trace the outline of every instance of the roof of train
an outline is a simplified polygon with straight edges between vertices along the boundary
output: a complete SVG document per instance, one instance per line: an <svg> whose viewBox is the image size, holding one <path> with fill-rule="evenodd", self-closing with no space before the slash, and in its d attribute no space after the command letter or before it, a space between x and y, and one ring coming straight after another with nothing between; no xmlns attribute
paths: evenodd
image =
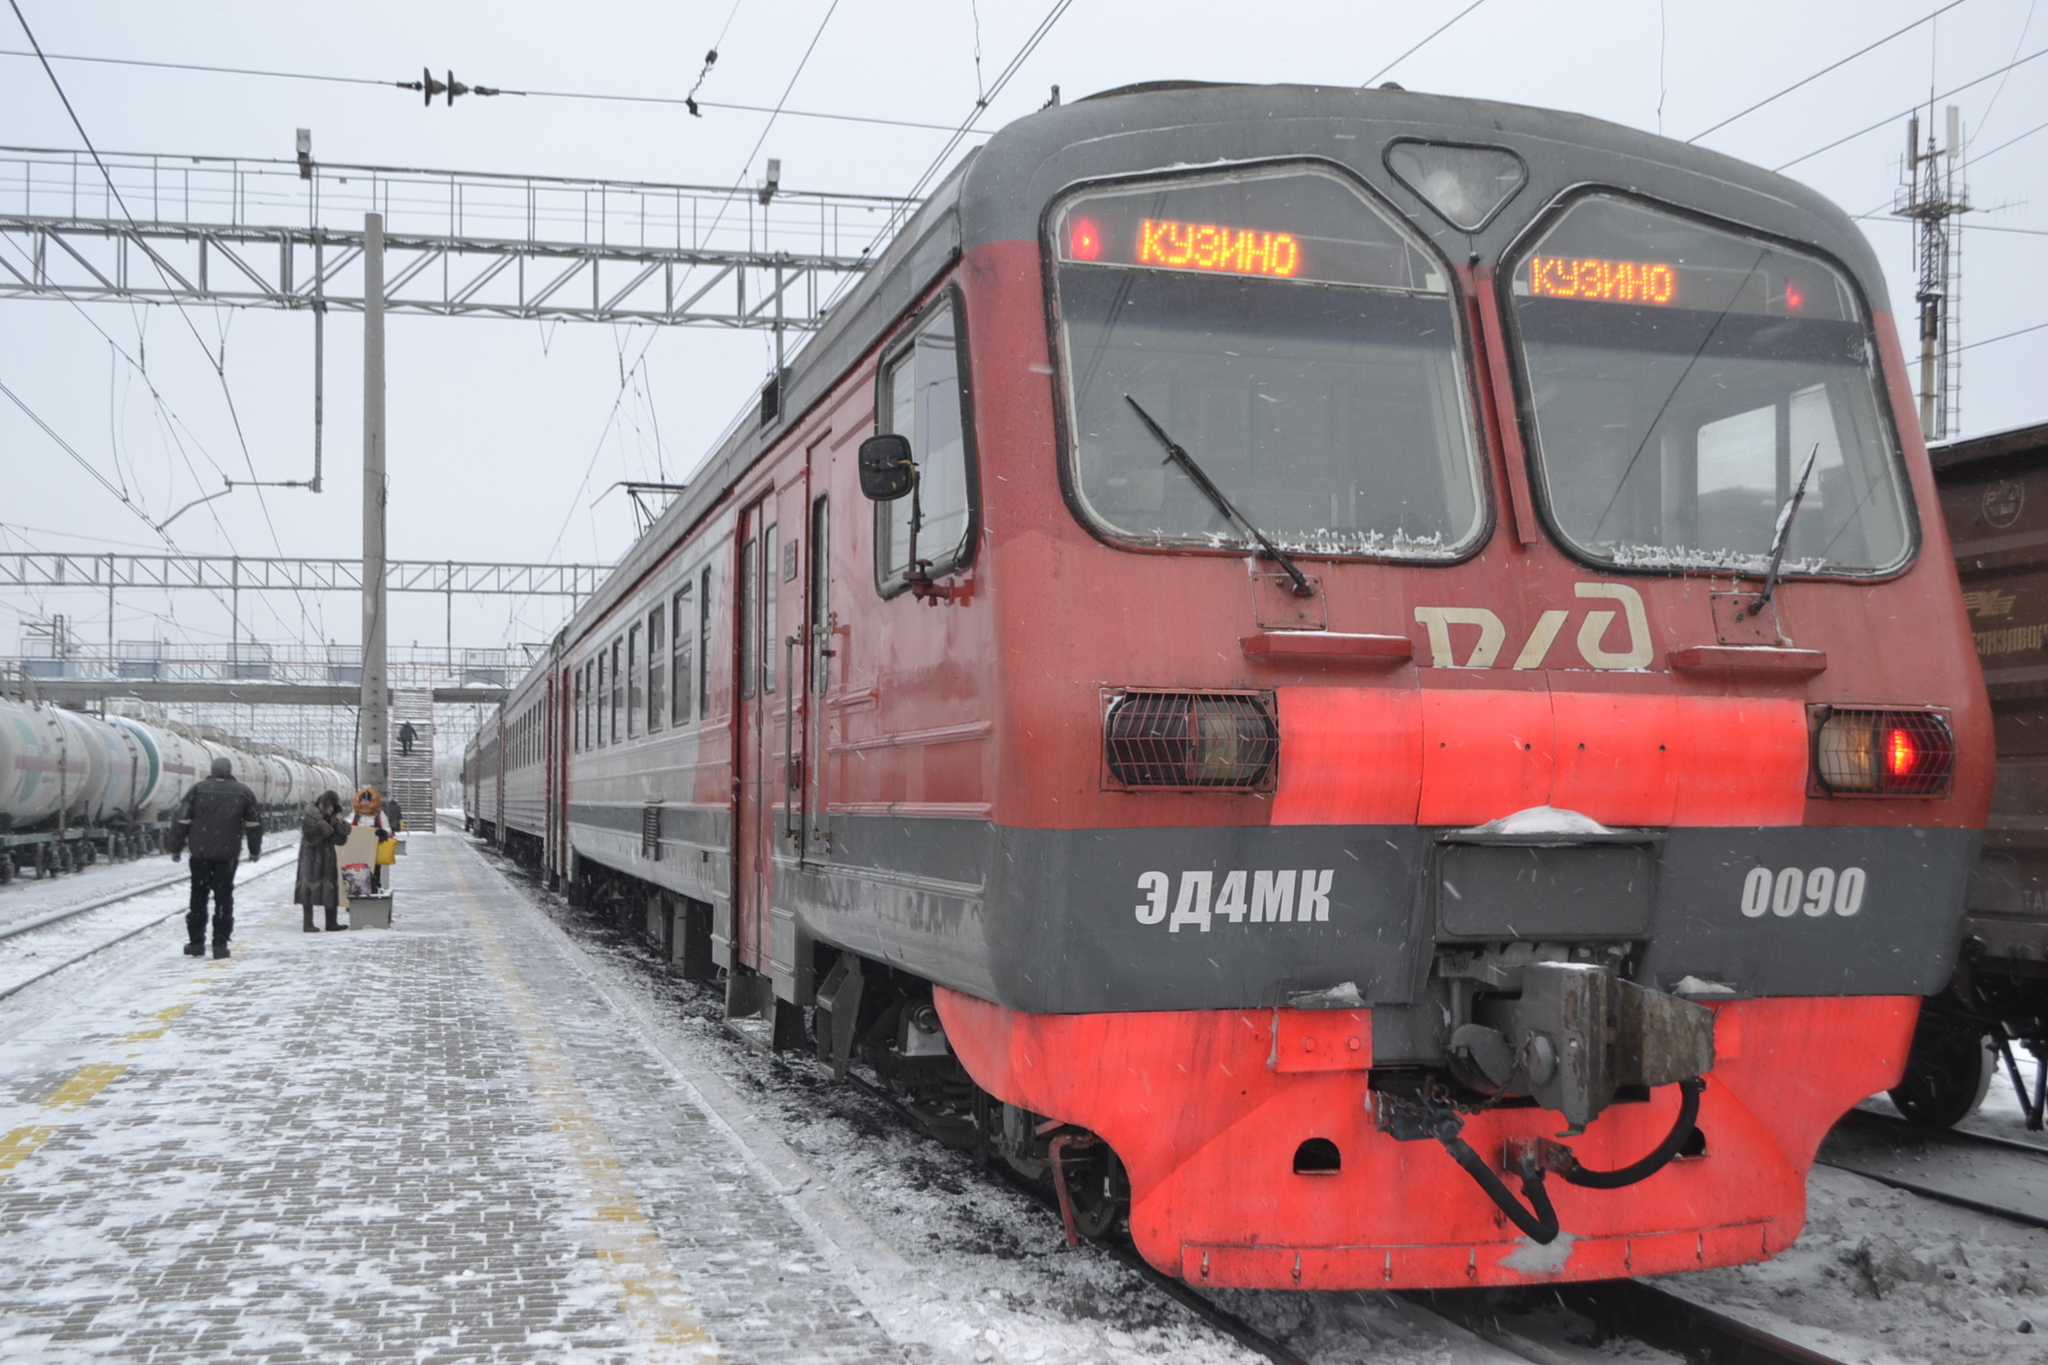
<svg viewBox="0 0 2048 1365"><path fill-rule="evenodd" d="M1557 196L1577 185L1595 184L1697 206L1709 184L1715 216L1775 236L1814 243L1848 268L1874 307L1888 300L1877 258L1852 220L1830 201L1791 179L1712 151L1595 118L1528 106L1391 89L1156 82L1122 88L1037 112L1003 127L951 172L792 362L776 421L763 423L751 402L681 494L625 554L601 588L582 604L557 638L568 644L588 631L696 524L718 506L746 471L866 353L960 253L997 240L1037 240L1042 215L1053 198L1075 182L1152 170L1257 160L1314 159L1345 166L1395 204L1452 259L1495 260ZM1475 235L1450 226L1384 167L1384 148L1400 137L1506 146L1522 156L1530 178L1505 209Z"/></svg>
<svg viewBox="0 0 2048 1365"><path fill-rule="evenodd" d="M2003 465L2009 461L2036 463L2048 452L2048 421L2015 428L1929 447L1929 452L1938 477L1952 474L1957 477L1968 477L1987 472L1992 464Z"/></svg>

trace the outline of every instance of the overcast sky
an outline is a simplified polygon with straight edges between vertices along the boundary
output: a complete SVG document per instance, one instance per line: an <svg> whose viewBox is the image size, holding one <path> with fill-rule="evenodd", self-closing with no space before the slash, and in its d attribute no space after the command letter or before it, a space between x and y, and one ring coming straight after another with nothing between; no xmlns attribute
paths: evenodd
<svg viewBox="0 0 2048 1365"><path fill-rule="evenodd" d="M418 94L369 86L55 62L57 75L88 135L104 151L289 158L302 125L320 161L720 184L754 180L773 155L789 189L905 194L947 141L945 132L802 117L822 113L957 125L1045 16L1054 1L910 0L721 0L705 4L390 3L362 0L347 7L17 0L46 52L390 79L414 78L423 63L467 81L518 89L677 96L690 89L712 44L721 55L698 94L708 104L787 106L781 118L727 109L508 97L423 108ZM1055 82L1067 98L1152 78L1355 84L1377 76L1420 90L1558 107L1685 139L1935 10L1942 0L1487 0L1383 75L1382 69L1466 7L1468 1L1139 4L1077 0L979 121L991 129L1041 106ZM632 539L633 515L614 480L680 478L699 460L773 363L766 334L396 316L389 319L390 554L395 558L611 562ZM305 313L158 309L34 300L0 304L0 380L156 519L219 487L219 476L304 479L311 465L312 326ZM1913 330L1911 234L1886 211L1898 184L1905 108L2048 46L2048 19L2028 0L1964 0L1934 20L1703 139L1704 144L1773 168L1874 123L1883 125L1788 170L1866 221L1906 332ZM1962 283L1961 335L1977 342L2048 320L2048 211L2048 131L2002 146L2048 122L2048 57L1956 95L1975 156ZM187 514L172 529L186 551L347 558L360 554L360 317L335 313L327 326L326 493L241 491ZM161 549L163 544L12 404L0 400L0 549ZM1960 408L1966 435L2047 419L2048 329L1967 351ZM33 60L0 56L0 143L18 147L80 147L56 90ZM244 606L245 631L267 640L357 641L359 608L351 598L277 596ZM228 614L201 594L120 601L113 636L197 644L226 638ZM560 622L560 604L483 599L454 606L456 645L542 639ZM109 637L103 597L58 592L0 595L0 654L14 651L20 619L67 611L88 642ZM393 598L393 645L440 643L446 626L438 600ZM0 49L28 47L11 14L0 12ZM225 352L226 395L203 346Z"/></svg>

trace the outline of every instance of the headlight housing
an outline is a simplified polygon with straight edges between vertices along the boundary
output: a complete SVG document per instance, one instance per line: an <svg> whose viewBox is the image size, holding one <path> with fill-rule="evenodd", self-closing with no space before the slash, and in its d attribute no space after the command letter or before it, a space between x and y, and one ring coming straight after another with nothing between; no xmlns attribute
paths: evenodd
<svg viewBox="0 0 2048 1365"><path fill-rule="evenodd" d="M1833 706L1812 707L1814 717L1812 771L1815 794L1834 796L1947 796L1952 784L1956 744L1945 712L1934 709L1891 709Z"/></svg>
<svg viewBox="0 0 2048 1365"><path fill-rule="evenodd" d="M1278 732L1270 693L1123 691L1108 695L1105 711L1105 756L1111 785L1125 788L1270 789L1277 761Z"/></svg>

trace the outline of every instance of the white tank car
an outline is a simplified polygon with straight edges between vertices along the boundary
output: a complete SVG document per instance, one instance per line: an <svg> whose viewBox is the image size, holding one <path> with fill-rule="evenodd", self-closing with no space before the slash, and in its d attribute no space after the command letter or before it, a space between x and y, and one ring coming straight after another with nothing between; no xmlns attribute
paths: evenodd
<svg viewBox="0 0 2048 1365"><path fill-rule="evenodd" d="M48 708L0 700L0 816L6 816L15 827L29 826L56 814L65 801L64 774L59 771L65 732L61 720Z"/></svg>
<svg viewBox="0 0 2048 1365"><path fill-rule="evenodd" d="M283 811L294 809L310 797L303 792L303 784L299 775L300 765L280 755L264 754L261 759L271 775L271 802L274 808Z"/></svg>
<svg viewBox="0 0 2048 1365"><path fill-rule="evenodd" d="M18 828L55 816L60 809L85 820L103 806L116 760L116 747L97 720L50 705L0 701L0 811Z"/></svg>
<svg viewBox="0 0 2048 1365"><path fill-rule="evenodd" d="M154 781L153 767L138 738L112 718L83 717L92 738L106 754L106 779L97 798L83 810L84 818L93 823L106 823L130 815Z"/></svg>
<svg viewBox="0 0 2048 1365"><path fill-rule="evenodd" d="M208 773L211 756L197 739L174 731L152 726L163 749L166 787L152 797L152 804L157 812L156 818L169 819L184 795Z"/></svg>

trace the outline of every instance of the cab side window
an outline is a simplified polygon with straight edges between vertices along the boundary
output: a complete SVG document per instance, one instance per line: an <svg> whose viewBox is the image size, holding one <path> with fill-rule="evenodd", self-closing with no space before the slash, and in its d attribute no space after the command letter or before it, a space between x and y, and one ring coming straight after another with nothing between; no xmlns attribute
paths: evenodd
<svg viewBox="0 0 2048 1365"><path fill-rule="evenodd" d="M958 326L956 298L949 294L932 307L883 362L876 408L878 432L906 435L919 472L916 495L876 504L876 582L885 595L901 589L910 566L912 519L916 513L916 556L933 576L963 568L972 555L971 423L968 384Z"/></svg>

